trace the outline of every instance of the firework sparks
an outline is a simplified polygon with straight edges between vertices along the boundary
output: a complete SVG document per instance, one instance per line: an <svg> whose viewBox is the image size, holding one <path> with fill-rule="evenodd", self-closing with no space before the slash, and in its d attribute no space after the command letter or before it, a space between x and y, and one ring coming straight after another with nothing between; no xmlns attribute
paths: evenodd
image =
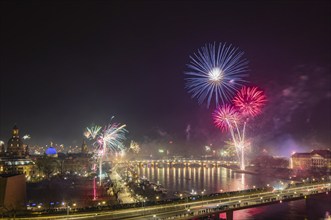
<svg viewBox="0 0 331 220"><path fill-rule="evenodd" d="M205 146L205 151L208 151L206 152L211 151L211 147L209 146Z"/></svg>
<svg viewBox="0 0 331 220"><path fill-rule="evenodd" d="M233 106L226 104L226 105L219 107L213 112L213 117L215 126L219 128L223 131L226 131L231 127L237 122L239 121L239 116L236 110Z"/></svg>
<svg viewBox="0 0 331 220"><path fill-rule="evenodd" d="M188 65L190 71L184 73L189 76L186 80L186 86L189 93L191 93L193 98L197 98L199 103L202 104L207 98L207 106L208 108L213 97L217 106L221 101L223 104L227 101L231 100L233 95L243 83L248 82L243 79L249 75L245 73L248 69L248 61L243 58L244 53L239 51L234 46L220 43L218 47L214 44L206 45L196 52L198 53L193 56L190 56L190 62Z"/></svg>
<svg viewBox="0 0 331 220"><path fill-rule="evenodd" d="M136 142L132 140L130 144L130 148L134 153L138 154L140 151L141 150L139 144Z"/></svg>
<svg viewBox="0 0 331 220"><path fill-rule="evenodd" d="M239 119L239 114L233 106L229 105L226 105L219 107L214 111L213 116L214 122L216 127L220 128L223 131L229 130L232 138L233 144L235 147L238 159L240 164L240 167L243 171L245 168L244 152L245 138L245 127L246 123L244 123L243 130L241 131L238 126L240 118Z"/></svg>
<svg viewBox="0 0 331 220"><path fill-rule="evenodd" d="M89 128L88 127L84 133L84 136L89 139L95 141L93 145L96 147L95 152L96 159L99 161L99 185L103 184L102 183L102 168L103 158L109 154L109 153L114 154L123 151L124 147L123 142L126 138L125 135L128 131L125 129L126 125L121 125L118 123L110 123L103 128L99 126L93 126ZM114 117L110 118L113 119Z"/></svg>
<svg viewBox="0 0 331 220"><path fill-rule="evenodd" d="M95 139L98 135L102 127L100 126L92 126L90 127L91 128L87 127L85 133L84 131L84 136L89 139Z"/></svg>
<svg viewBox="0 0 331 220"><path fill-rule="evenodd" d="M23 136L22 139L25 140L29 140L31 138L29 134L27 134Z"/></svg>
<svg viewBox="0 0 331 220"><path fill-rule="evenodd" d="M261 110L262 108L265 104L267 100L265 95L264 92L257 87L248 87L244 86L240 91L238 91L236 96L234 97L233 101L234 105L238 108L243 115L244 116L252 116L252 117L256 116L262 112Z"/></svg>
<svg viewBox="0 0 331 220"><path fill-rule="evenodd" d="M125 130L126 125L122 125L115 123L107 125L97 138L97 141L101 147L105 150L106 146L112 152L118 152L122 150L123 146L122 142L126 139L125 135L127 132L126 128Z"/></svg>

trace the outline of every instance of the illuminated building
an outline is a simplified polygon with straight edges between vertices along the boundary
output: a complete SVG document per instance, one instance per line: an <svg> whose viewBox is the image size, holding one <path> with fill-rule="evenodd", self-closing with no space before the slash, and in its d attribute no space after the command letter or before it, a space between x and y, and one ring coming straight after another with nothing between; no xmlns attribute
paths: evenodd
<svg viewBox="0 0 331 220"><path fill-rule="evenodd" d="M24 174L28 177L34 174L35 170L35 166L34 163L29 157L28 146L24 145L22 141L19 137L19 130L16 124L13 128L12 132L12 136L9 140L7 146L7 148L2 147L0 158L0 174Z"/></svg>
<svg viewBox="0 0 331 220"><path fill-rule="evenodd" d="M86 154L88 153L88 147L85 141L84 139L81 147L81 153Z"/></svg>
<svg viewBox="0 0 331 220"><path fill-rule="evenodd" d="M5 149L5 153L4 151L5 156L9 157L20 158L28 156L28 154L27 147L23 145L23 143L21 139L19 137L19 130L17 126L15 125L13 128L12 132L12 136L9 140L7 145L7 149Z"/></svg>
<svg viewBox="0 0 331 220"><path fill-rule="evenodd" d="M81 150L84 152L78 153L62 153L56 150L56 148L52 146L46 149L44 155L35 155L34 157L39 169L39 174L42 176L50 177L54 175L61 174L67 174L86 175L91 169L91 162L92 154L88 154L87 151L88 147L84 140Z"/></svg>
<svg viewBox="0 0 331 220"><path fill-rule="evenodd" d="M309 153L305 152L306 153L294 153L291 157L291 168L294 169L302 170L317 169L325 168L330 169L331 167L331 151L329 150L314 150Z"/></svg>
<svg viewBox="0 0 331 220"><path fill-rule="evenodd" d="M64 159L63 160L63 168L64 172L74 173L78 173L82 174L84 173L91 172L90 171L92 167L92 154L88 154L88 148L87 144L84 139L83 141L80 153L68 153Z"/></svg>
<svg viewBox="0 0 331 220"><path fill-rule="evenodd" d="M50 146L47 150L46 148L45 154L49 157L58 157L58 155L56 149L54 147Z"/></svg>

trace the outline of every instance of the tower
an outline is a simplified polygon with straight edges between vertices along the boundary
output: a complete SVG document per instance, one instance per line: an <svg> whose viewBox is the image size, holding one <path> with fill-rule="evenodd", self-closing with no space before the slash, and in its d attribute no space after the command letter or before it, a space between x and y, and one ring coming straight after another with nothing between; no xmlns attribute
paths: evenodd
<svg viewBox="0 0 331 220"><path fill-rule="evenodd" d="M15 137L19 137L18 134L19 134L19 130L17 126L15 125L13 128L12 132L12 136Z"/></svg>
<svg viewBox="0 0 331 220"><path fill-rule="evenodd" d="M3 141L0 141L0 157L3 156L4 156L5 152L5 145Z"/></svg>
<svg viewBox="0 0 331 220"><path fill-rule="evenodd" d="M13 128L12 132L12 136L9 140L7 145L7 149L6 154L7 155L11 157L25 157L25 149L24 149L22 140L19 137L19 130L17 126L15 125Z"/></svg>
<svg viewBox="0 0 331 220"><path fill-rule="evenodd" d="M88 147L85 140L84 139L81 147L81 153L87 154L88 152Z"/></svg>

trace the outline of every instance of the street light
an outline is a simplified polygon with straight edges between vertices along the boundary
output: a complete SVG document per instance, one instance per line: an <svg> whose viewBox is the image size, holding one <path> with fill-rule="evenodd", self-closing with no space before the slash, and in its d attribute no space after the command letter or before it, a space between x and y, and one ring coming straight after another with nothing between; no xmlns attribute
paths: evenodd
<svg viewBox="0 0 331 220"><path fill-rule="evenodd" d="M206 190L204 189L202 192L202 207L203 205L203 196Z"/></svg>
<svg viewBox="0 0 331 220"><path fill-rule="evenodd" d="M68 204L67 209L67 215L69 215L70 207Z"/></svg>

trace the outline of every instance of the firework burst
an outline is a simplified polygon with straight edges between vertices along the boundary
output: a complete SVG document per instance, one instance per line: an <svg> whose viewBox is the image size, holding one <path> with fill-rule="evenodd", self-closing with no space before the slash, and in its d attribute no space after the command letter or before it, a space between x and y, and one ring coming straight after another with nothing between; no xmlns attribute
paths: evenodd
<svg viewBox="0 0 331 220"><path fill-rule="evenodd" d="M240 130L238 125L240 120L239 114L234 106L228 105L226 103L226 105L219 107L214 111L213 116L214 122L216 127L220 128L223 131L229 130L232 138L233 144L235 147L239 163L240 163L240 167L243 171L245 168L244 152L245 138L245 124L247 123L244 123L243 128L244 129Z"/></svg>
<svg viewBox="0 0 331 220"><path fill-rule="evenodd" d="M136 142L132 140L131 139L130 148L134 153L138 154L140 151L141 150L139 144Z"/></svg>
<svg viewBox="0 0 331 220"><path fill-rule="evenodd" d="M227 104L217 108L213 113L213 118L215 126L219 128L223 131L226 131L236 123L239 121L239 115L235 108L232 106Z"/></svg>
<svg viewBox="0 0 331 220"><path fill-rule="evenodd" d="M31 138L29 134L27 134L23 136L22 139L25 140L29 140Z"/></svg>
<svg viewBox="0 0 331 220"><path fill-rule="evenodd" d="M244 116L249 116L253 117L256 116L262 112L261 110L262 108L265 104L267 100L265 95L264 92L257 87L248 87L244 86L240 91L238 91L236 96L234 97L233 102L234 104Z"/></svg>
<svg viewBox="0 0 331 220"><path fill-rule="evenodd" d="M248 61L243 58L244 53L239 51L238 48L228 45L220 43L217 48L215 44L207 44L195 53L194 56L190 56L190 62L188 66L190 70L184 74L189 76L186 80L186 87L189 93L191 93L193 98L197 98L199 103L201 104L207 100L207 107L209 107L212 99L214 99L217 107L220 102L224 103L227 101L231 100L233 95L247 80L243 79L249 75L245 73L248 69Z"/></svg>
<svg viewBox="0 0 331 220"><path fill-rule="evenodd" d="M103 184L102 183L102 165L104 157L110 154L116 155L118 153L123 151L124 147L123 143L126 138L125 136L128 131L125 129L126 125L122 125L118 123L110 123L103 128L99 126L93 126L89 128L88 127L84 133L84 136L89 139L95 141L93 145L95 148L95 153L94 155L99 162L99 185ZM114 117L110 118L113 119Z"/></svg>
<svg viewBox="0 0 331 220"><path fill-rule="evenodd" d="M100 131L102 127L100 126L93 126L89 127L91 128L87 127L85 133L84 131L84 136L89 139L94 139L98 136Z"/></svg>
<svg viewBox="0 0 331 220"><path fill-rule="evenodd" d="M123 146L123 142L126 138L125 135L127 132L126 128L125 130L126 125L122 125L115 123L105 126L105 127L102 132L101 131L97 138L97 142L104 152L107 148L111 153L119 152L123 149L124 145Z"/></svg>

